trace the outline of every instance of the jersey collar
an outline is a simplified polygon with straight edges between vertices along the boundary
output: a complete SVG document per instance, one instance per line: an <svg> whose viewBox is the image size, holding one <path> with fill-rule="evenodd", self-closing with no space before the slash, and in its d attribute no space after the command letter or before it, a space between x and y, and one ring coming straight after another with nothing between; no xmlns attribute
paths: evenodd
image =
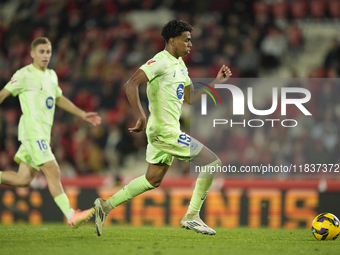
<svg viewBox="0 0 340 255"><path fill-rule="evenodd" d="M176 58L172 55L166 50L163 50L165 53L173 62L180 63L180 58L176 59L178 58Z"/></svg>
<svg viewBox="0 0 340 255"><path fill-rule="evenodd" d="M33 70L33 72L36 72L40 74L46 74L48 69L47 68L45 72L36 68L36 66L35 68L32 62L30 65L31 70Z"/></svg>

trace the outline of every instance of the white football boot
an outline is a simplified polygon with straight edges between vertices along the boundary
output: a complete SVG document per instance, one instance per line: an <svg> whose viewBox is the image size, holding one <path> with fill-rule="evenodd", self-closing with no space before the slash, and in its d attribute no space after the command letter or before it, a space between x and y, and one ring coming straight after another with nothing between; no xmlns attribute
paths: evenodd
<svg viewBox="0 0 340 255"><path fill-rule="evenodd" d="M216 233L216 231L209 227L200 219L198 211L194 213L186 213L180 222L181 227L184 228L193 230L199 233L210 235L215 235Z"/></svg>
<svg viewBox="0 0 340 255"><path fill-rule="evenodd" d="M102 235L103 226L108 214L105 211L105 207L103 202L106 200L99 198L97 198L94 203L95 207L95 225L98 237Z"/></svg>

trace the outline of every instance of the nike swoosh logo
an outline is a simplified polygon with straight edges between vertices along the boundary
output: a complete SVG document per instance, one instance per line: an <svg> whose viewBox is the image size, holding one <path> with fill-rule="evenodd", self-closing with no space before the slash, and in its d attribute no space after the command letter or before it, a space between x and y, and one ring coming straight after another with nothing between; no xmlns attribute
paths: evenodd
<svg viewBox="0 0 340 255"><path fill-rule="evenodd" d="M201 200L205 200L206 197L208 193L207 192L203 198L201 198Z"/></svg>

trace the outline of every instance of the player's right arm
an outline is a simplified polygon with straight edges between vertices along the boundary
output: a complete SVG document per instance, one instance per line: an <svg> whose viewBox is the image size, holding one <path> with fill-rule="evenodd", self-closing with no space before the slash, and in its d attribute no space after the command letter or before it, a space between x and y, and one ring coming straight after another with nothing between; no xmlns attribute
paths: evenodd
<svg viewBox="0 0 340 255"><path fill-rule="evenodd" d="M11 91L10 93L7 89L3 88L0 92L0 104L2 104L2 103L7 97L11 95Z"/></svg>
<svg viewBox="0 0 340 255"><path fill-rule="evenodd" d="M137 122L134 128L129 128L130 133L131 132L139 132L145 129L147 120L145 114L145 113L141 105L138 88L139 88L139 86L143 85L149 81L149 80L144 71L140 69L138 69L134 75L130 78L124 86L125 88L126 94L128 98L130 104L136 114L138 118Z"/></svg>
<svg viewBox="0 0 340 255"><path fill-rule="evenodd" d="M0 104L10 95L14 96L14 97L18 95L23 92L27 88L26 83L26 79L24 74L25 70L23 67L22 69L18 70L12 77L11 79L0 92Z"/></svg>
<svg viewBox="0 0 340 255"><path fill-rule="evenodd" d="M192 83L190 85L185 87L184 90L184 98L187 103L191 105L201 100L201 95L206 93L202 90L194 90L194 87ZM227 66L223 65L220 69L215 80L209 84L210 86L214 87L214 84L220 83L222 84L226 82L231 76L232 74L230 70Z"/></svg>

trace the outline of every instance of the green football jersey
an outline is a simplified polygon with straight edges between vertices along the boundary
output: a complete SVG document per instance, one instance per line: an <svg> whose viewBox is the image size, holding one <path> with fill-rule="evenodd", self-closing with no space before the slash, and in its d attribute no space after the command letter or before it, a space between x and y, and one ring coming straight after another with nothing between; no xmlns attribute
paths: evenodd
<svg viewBox="0 0 340 255"><path fill-rule="evenodd" d="M146 131L148 135L164 136L175 130L179 130L180 126L179 119L181 115L181 109L184 98L184 87L190 85L191 83L186 66L181 58L177 59L171 55L168 51L164 50L155 55L155 56L139 68L144 71L149 80L147 87L147 93L149 104L150 117L149 117Z"/></svg>
<svg viewBox="0 0 340 255"><path fill-rule="evenodd" d="M19 124L18 133L19 140L44 139L49 142L50 142L52 124L53 124L55 108L55 99L61 96L62 92L58 84L58 79L54 70L48 69L44 72L39 70L31 64L22 68L15 73L9 83L4 87L14 96L19 96L22 113Z"/></svg>

